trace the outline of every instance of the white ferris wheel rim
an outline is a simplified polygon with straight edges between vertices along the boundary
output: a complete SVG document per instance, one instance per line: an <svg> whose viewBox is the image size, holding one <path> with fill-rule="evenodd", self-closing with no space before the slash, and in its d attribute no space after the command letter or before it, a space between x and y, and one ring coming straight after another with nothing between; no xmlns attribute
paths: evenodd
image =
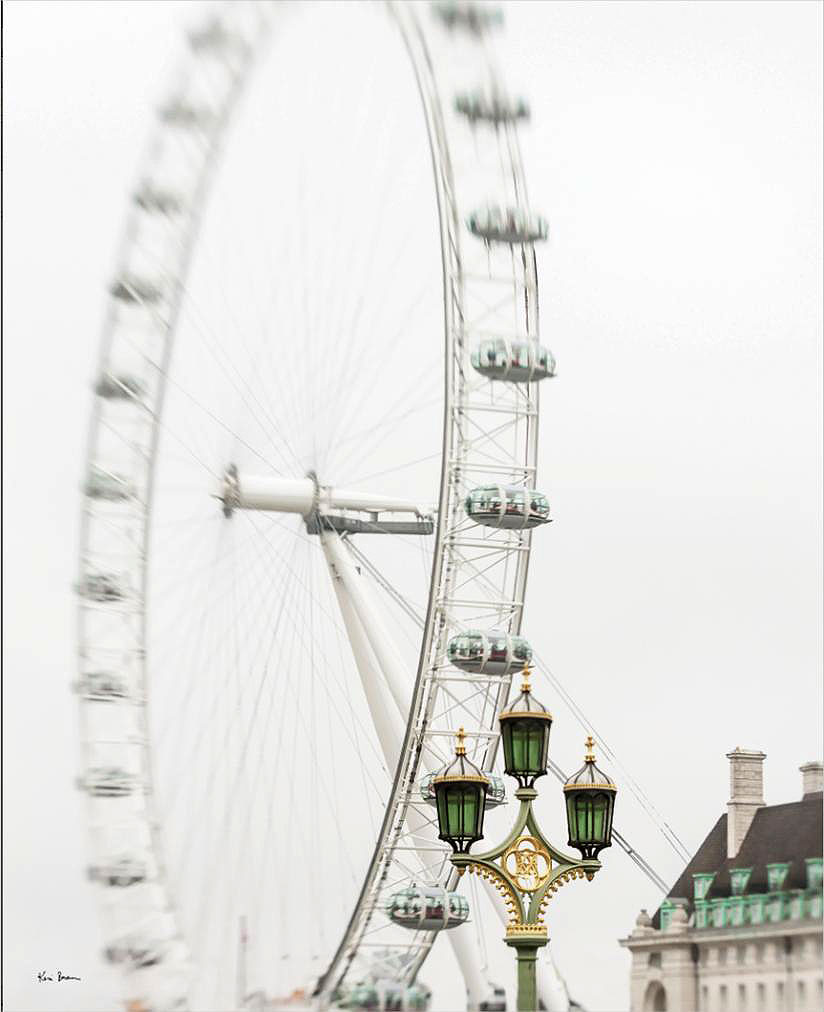
<svg viewBox="0 0 824 1012"><path fill-rule="evenodd" d="M402 841L421 752L446 734L434 725L439 681L444 679L447 632L468 627L464 616L493 615L504 620L508 634L520 633L531 539L529 530L485 532L476 542L464 536L468 527L462 513L463 492L469 479L534 488L537 465L538 383L530 382L495 407L493 434L499 432L498 415L509 417L522 434L522 459L496 464L472 454L480 442L475 412L493 410L472 401L480 385L468 372L470 343L489 330L472 324L471 296L499 279L474 276L463 248L465 227L458 206L450 129L439 66L433 58L431 42L441 44L456 33L412 4L391 3L387 6L402 34L417 81L426 121L438 200L444 293L444 403L441 473L434 556L418 666L401 755L367 877L343 939L319 985L318 998L324 1005L360 956L383 880ZM133 603L139 625L133 648L140 659L133 694L145 738L140 748L140 785L145 798L145 818L163 892L170 906L173 889L164 879L158 824L152 810L151 744L145 709L148 696L145 619L154 469L163 416L162 407L185 279L213 174L219 161L220 142L256 55L250 44L235 72L223 109L217 114L194 194L190 194L182 253L168 278L170 290L165 319L157 322L165 333L158 388L151 409L147 494L140 506L143 540L135 547L142 559L143 584ZM537 287L533 243L519 243L520 263L512 255L512 300L522 311L522 337L537 341ZM473 578L473 558L498 551L514 564L495 600L456 596L449 587L482 588L485 581ZM492 683L496 705L490 706L486 725L468 728L469 736L480 743L484 769L492 769L498 737L492 722L509 692L510 671ZM528 215L515 123L505 124L501 131L511 178L510 205ZM79 585L85 588L100 566L91 564L90 546L96 521L95 503L86 497L82 516ZM92 601L80 594L80 677L86 672L94 634L89 632L88 610L115 610L111 600ZM119 336L114 294L102 342L98 377L121 383L112 366L112 353ZM97 451L107 398L95 396L84 472L87 478L100 463ZM127 220L117 278L126 281L136 219L147 210L137 205ZM86 775L96 767L87 729L95 701L80 697ZM424 932L404 972L413 980L437 933ZM148 146L146 164L174 126L161 119ZM150 295L140 290L138 277L126 297L150 309ZM444 859L440 884L454 887L455 874ZM93 824L100 820L100 797L90 797ZM483 33L469 30L464 41L479 46ZM183 59L195 65L199 57L195 47ZM136 392L123 389L122 399L138 401ZM140 178L151 178L153 173L144 166Z"/></svg>

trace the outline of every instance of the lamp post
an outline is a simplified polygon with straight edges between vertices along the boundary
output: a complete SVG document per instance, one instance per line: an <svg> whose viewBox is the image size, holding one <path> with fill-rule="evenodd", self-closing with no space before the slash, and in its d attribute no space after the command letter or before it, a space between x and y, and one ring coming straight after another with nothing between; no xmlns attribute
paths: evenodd
<svg viewBox="0 0 824 1012"><path fill-rule="evenodd" d="M483 838L484 803L491 781L467 758L463 728L457 732L456 756L433 780L441 839L452 846L451 861L461 875L467 871L490 881L502 896L510 917L504 941L516 951L518 987L517 1008L520 1012L534 1012L537 1008L536 965L537 953L549 940L543 914L550 899L563 884L577 877L591 880L601 866L598 853L611 845L612 817L617 786L595 765L592 737L587 738L584 765L564 785L570 846L581 852L581 860L561 852L543 835L531 806L538 795L534 782L546 773L552 716L531 694L529 670L525 665L520 695L499 716L506 774L515 778L519 785L514 794L521 805L513 827L504 842L495 849L472 856L469 852L472 845Z"/></svg>

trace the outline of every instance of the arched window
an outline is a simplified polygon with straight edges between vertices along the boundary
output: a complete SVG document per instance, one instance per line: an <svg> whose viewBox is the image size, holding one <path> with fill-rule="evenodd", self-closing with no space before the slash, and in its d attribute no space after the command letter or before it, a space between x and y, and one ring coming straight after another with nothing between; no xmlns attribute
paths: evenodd
<svg viewBox="0 0 824 1012"><path fill-rule="evenodd" d="M660 982L653 981L648 984L643 1006L644 1012L667 1012L667 1002L665 989Z"/></svg>

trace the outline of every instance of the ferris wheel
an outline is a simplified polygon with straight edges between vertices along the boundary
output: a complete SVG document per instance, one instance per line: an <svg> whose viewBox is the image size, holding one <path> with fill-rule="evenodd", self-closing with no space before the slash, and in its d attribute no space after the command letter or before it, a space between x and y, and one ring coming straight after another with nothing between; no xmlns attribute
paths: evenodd
<svg viewBox="0 0 824 1012"><path fill-rule="evenodd" d="M351 1008L425 1008L429 995L418 974L439 932L449 937L466 982L470 1008L504 1008L500 990L485 979L476 939L464 925L472 910L437 834L432 777L451 757L454 730L464 727L468 755L486 772L496 770L498 714L531 650L522 620L532 535L549 522L549 505L537 481L539 386L556 367L539 334L535 246L548 226L529 206L517 135L529 107L504 89L490 46L502 16L492 5L467 3L305 4L240 2L206 6L188 36L141 161L108 297L84 470L78 589L82 773L90 817L93 880L101 898L107 960L123 970L123 999L131 1009L262 1009L270 999ZM493 777L488 805L505 801L503 782Z"/></svg>

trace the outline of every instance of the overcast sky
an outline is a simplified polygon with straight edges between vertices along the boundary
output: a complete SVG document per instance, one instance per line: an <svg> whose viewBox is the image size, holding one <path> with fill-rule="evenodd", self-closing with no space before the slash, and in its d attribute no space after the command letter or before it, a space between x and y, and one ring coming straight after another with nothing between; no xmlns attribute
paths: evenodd
<svg viewBox="0 0 824 1012"><path fill-rule="evenodd" d="M499 52L509 83L530 97L534 121L522 139L532 205L550 221L551 240L539 253L542 331L559 362L559 375L543 400L540 468L556 520L549 537L536 539L526 613L534 644L692 852L724 809L728 788L726 752L737 745L765 750L766 800L771 804L800 798L799 764L822 755L821 628L821 147L821 5L817 3L533 3L510 4ZM4 511L5 1005L10 1010L110 1008L92 892L82 877L86 860L83 800L72 787L79 760L74 698L67 689L75 675L74 598L80 475L96 344L122 216L159 82L169 66L186 3L10 3L4 4ZM639 908L657 906L657 892L614 847L596 888L556 898L551 931L555 955L573 993L593 1011L627 1007L629 962L616 940L630 932ZM681 869L650 822L628 804L617 822L669 882ZM571 768L579 757L581 733L559 702L548 700L556 714L558 761ZM447 957L423 977L436 988L436 1009L450 1010L461 995ZM60 970L85 978L74 995L34 980L38 969ZM492 925L488 939L495 973L508 972L510 958Z"/></svg>

